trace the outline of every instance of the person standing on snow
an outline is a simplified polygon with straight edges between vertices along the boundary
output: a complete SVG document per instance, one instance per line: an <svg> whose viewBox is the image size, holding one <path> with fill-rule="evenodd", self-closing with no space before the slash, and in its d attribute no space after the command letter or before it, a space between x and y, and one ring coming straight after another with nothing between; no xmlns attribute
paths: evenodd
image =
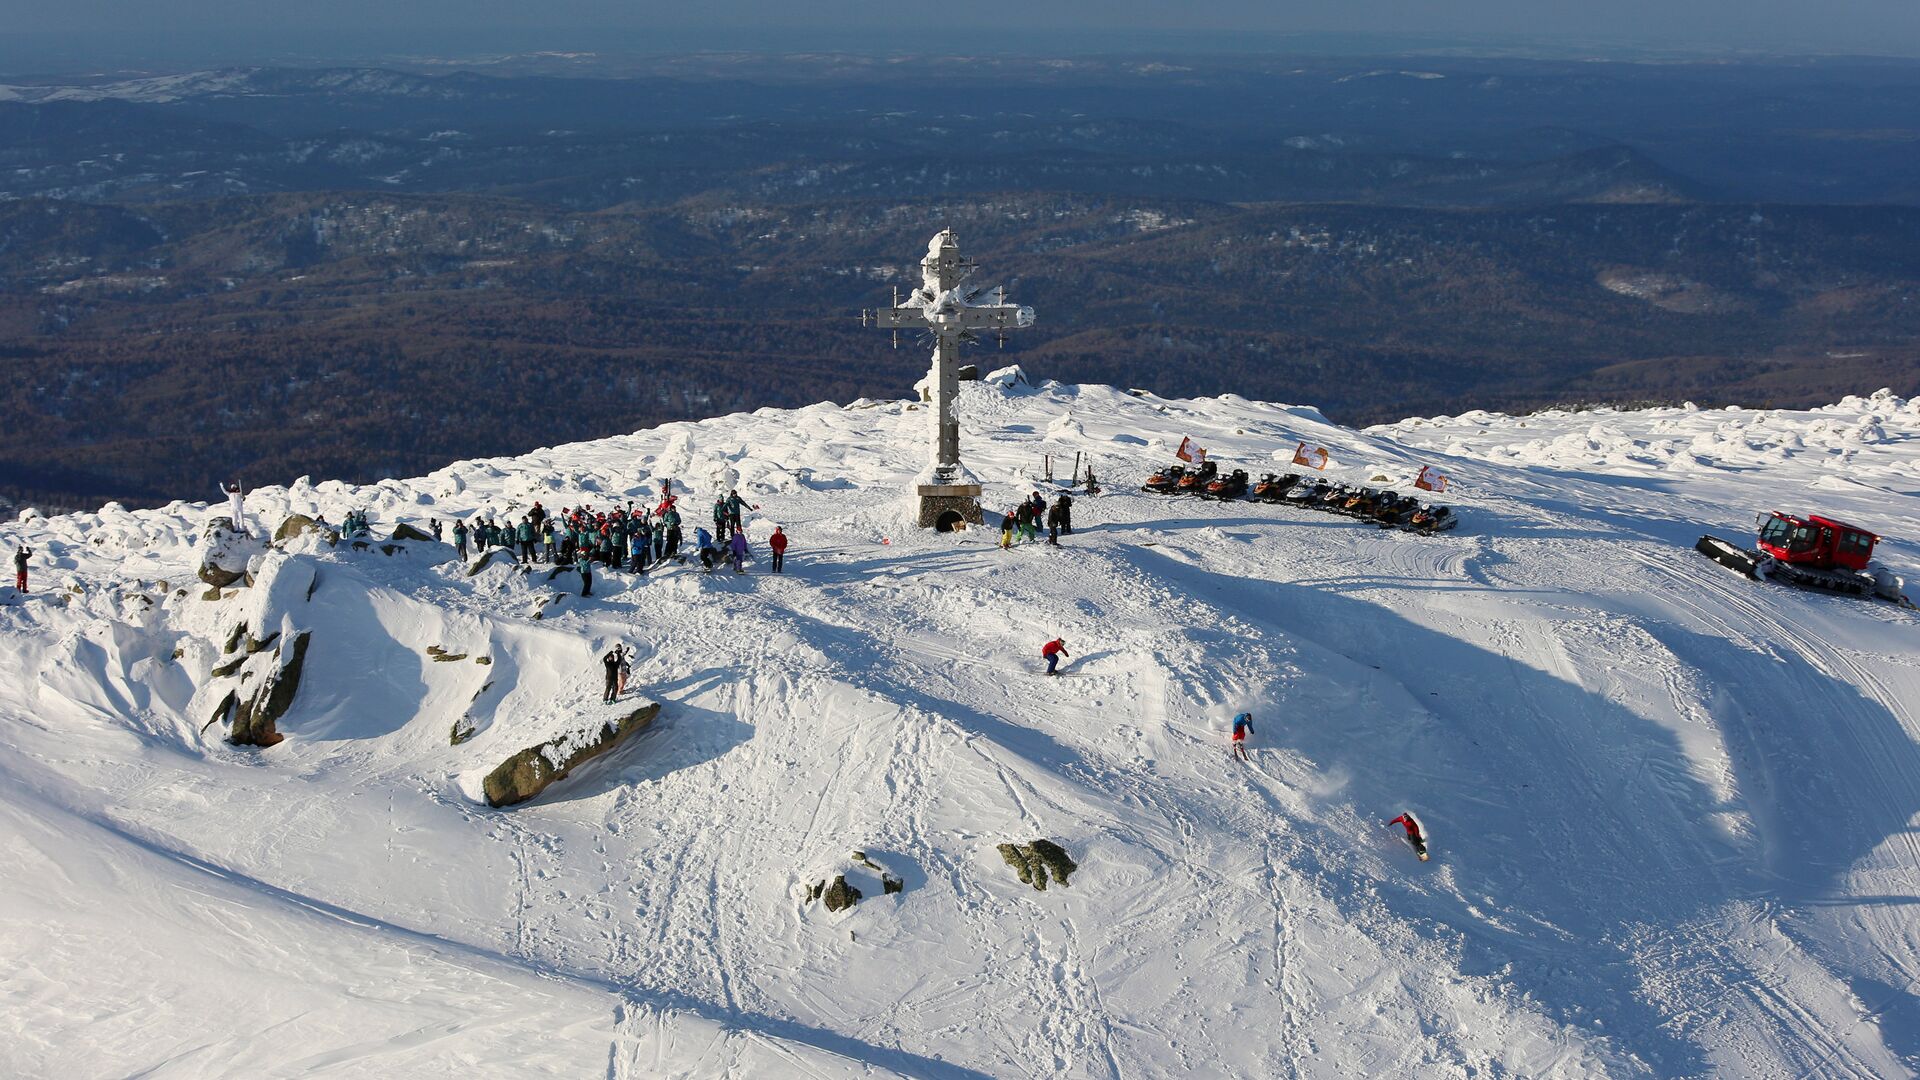
<svg viewBox="0 0 1920 1080"><path fill-rule="evenodd" d="M1250 760L1245 745L1246 736L1254 731L1251 714L1244 712L1234 718L1232 730L1232 754L1235 758L1244 762Z"/></svg>
<svg viewBox="0 0 1920 1080"><path fill-rule="evenodd" d="M32 550L24 545L20 545L17 549L13 559L16 570L16 588L18 592L24 594L28 592L28 581L27 570L28 562L33 554Z"/></svg>
<svg viewBox="0 0 1920 1080"><path fill-rule="evenodd" d="M1041 654L1047 661L1046 676L1057 676L1057 665L1060 657L1070 657L1063 639L1056 638L1048 642L1042 647Z"/></svg>
<svg viewBox="0 0 1920 1080"><path fill-rule="evenodd" d="M1070 495L1063 493L1056 500L1054 507L1058 514L1061 534L1071 535L1073 531L1071 514L1072 502Z"/></svg>
<svg viewBox="0 0 1920 1080"><path fill-rule="evenodd" d="M240 484L236 481L229 484L221 485L222 494L227 498L229 505L229 516L236 530L245 534L247 530L244 518L244 497Z"/></svg>
<svg viewBox="0 0 1920 1080"><path fill-rule="evenodd" d="M467 543L468 535L468 529L464 521L456 521L453 528L452 533L458 554L464 560L468 553Z"/></svg>
<svg viewBox="0 0 1920 1080"><path fill-rule="evenodd" d="M728 515L726 501L722 498L718 498L713 502L712 513L712 518L714 534L723 543L727 540L728 536L727 526L728 522Z"/></svg>
<svg viewBox="0 0 1920 1080"><path fill-rule="evenodd" d="M677 555L682 538L681 527L681 517L677 509L669 508L663 517L663 523L666 527L666 556L671 557Z"/></svg>
<svg viewBox="0 0 1920 1080"><path fill-rule="evenodd" d="M584 598L592 596L591 589L593 577L592 561L588 552L581 552L577 561L578 568L582 581L582 590L580 595Z"/></svg>
<svg viewBox="0 0 1920 1080"><path fill-rule="evenodd" d="M1014 514L1010 512L1004 515L1000 533L1000 547L1004 550L1009 550L1012 542L1015 519Z"/></svg>
<svg viewBox="0 0 1920 1080"><path fill-rule="evenodd" d="M768 545L771 552L771 573L782 573L784 566L784 556L788 543L788 539L780 526L776 526L769 538Z"/></svg>
<svg viewBox="0 0 1920 1080"><path fill-rule="evenodd" d="M620 691L619 683L621 667L624 661L624 646L617 645L603 656L602 660L605 676L603 696L603 703L611 704L615 701Z"/></svg>
<svg viewBox="0 0 1920 1080"><path fill-rule="evenodd" d="M737 532L742 528L744 511L747 505L735 489L730 489L729 493L724 501L729 527L733 532Z"/></svg>
<svg viewBox="0 0 1920 1080"><path fill-rule="evenodd" d="M1047 544L1058 547L1061 528L1060 513L1057 505L1048 507L1045 516L1048 533Z"/></svg>
<svg viewBox="0 0 1920 1080"><path fill-rule="evenodd" d="M744 563L749 554L749 545L743 531L737 530L733 533L730 546L735 574L745 573Z"/></svg>
<svg viewBox="0 0 1920 1080"><path fill-rule="evenodd" d="M1387 826L1402 825L1406 830L1408 841L1421 861L1427 861L1428 855L1425 837L1419 822L1412 813L1403 811L1401 815L1388 822Z"/></svg>

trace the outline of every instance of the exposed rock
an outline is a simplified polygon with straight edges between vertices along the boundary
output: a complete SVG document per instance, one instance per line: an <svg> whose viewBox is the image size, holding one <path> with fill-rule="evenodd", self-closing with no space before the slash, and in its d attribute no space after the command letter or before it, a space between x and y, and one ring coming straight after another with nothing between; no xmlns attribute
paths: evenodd
<svg viewBox="0 0 1920 1080"><path fill-rule="evenodd" d="M493 548L485 552L471 564L466 572L466 577L474 577L495 563L503 563L509 565L517 565L517 559L511 552L504 548Z"/></svg>
<svg viewBox="0 0 1920 1080"><path fill-rule="evenodd" d="M283 521L273 534L273 539L276 544L282 544L309 531L319 533L328 545L338 544L339 536L337 532L302 514L293 514Z"/></svg>
<svg viewBox="0 0 1920 1080"><path fill-rule="evenodd" d="M831 884L826 887L822 895L826 907L829 912L837 912L853 906L863 898L859 890L848 883L844 875L836 875Z"/></svg>
<svg viewBox="0 0 1920 1080"><path fill-rule="evenodd" d="M216 723L227 721L231 716L236 703L236 691L230 690L222 699L214 710L202 731Z"/></svg>
<svg viewBox="0 0 1920 1080"><path fill-rule="evenodd" d="M396 526L390 538L393 541L433 542L434 538L428 533L410 524L402 522Z"/></svg>
<svg viewBox="0 0 1920 1080"><path fill-rule="evenodd" d="M229 635L222 650L224 654L230 654L236 651L242 642L246 638L247 624L243 622L236 625Z"/></svg>
<svg viewBox="0 0 1920 1080"><path fill-rule="evenodd" d="M428 645L425 651L434 662L455 662L466 659L468 654L462 653L450 653L437 645Z"/></svg>
<svg viewBox="0 0 1920 1080"><path fill-rule="evenodd" d="M223 678L235 674L246 662L248 658L244 653L225 663L215 666L210 673L212 677Z"/></svg>
<svg viewBox="0 0 1920 1080"><path fill-rule="evenodd" d="M572 731L515 754L493 770L483 781L484 794L489 805L496 807L511 805L533 798L553 783L563 779L581 764L610 751L630 737L650 726L660 710L658 702L648 702L616 718L606 720L594 728Z"/></svg>
<svg viewBox="0 0 1920 1080"><path fill-rule="evenodd" d="M234 717L230 740L237 744L268 747L278 744L285 737L277 731L277 721L288 713L297 692L310 634L303 631L281 648L277 664L272 674L259 688Z"/></svg>
<svg viewBox="0 0 1920 1080"><path fill-rule="evenodd" d="M1064 886L1068 884L1070 876L1079 867L1058 844L1046 839L1038 839L1027 845L1003 843L996 846L1005 863L1014 868L1022 882L1032 885L1036 890L1044 891L1048 887L1050 870L1053 879Z"/></svg>
<svg viewBox="0 0 1920 1080"><path fill-rule="evenodd" d="M476 726L471 716L463 716L453 724L450 737L450 744L457 746L471 739L476 732Z"/></svg>
<svg viewBox="0 0 1920 1080"><path fill-rule="evenodd" d="M474 663L481 665L491 665L492 661L490 656L483 655L474 657Z"/></svg>
<svg viewBox="0 0 1920 1080"><path fill-rule="evenodd" d="M229 517L217 517L210 520L203 534L201 561L197 574L202 581L218 589L243 581L246 576L250 560L263 546L258 538L249 533L238 530Z"/></svg>

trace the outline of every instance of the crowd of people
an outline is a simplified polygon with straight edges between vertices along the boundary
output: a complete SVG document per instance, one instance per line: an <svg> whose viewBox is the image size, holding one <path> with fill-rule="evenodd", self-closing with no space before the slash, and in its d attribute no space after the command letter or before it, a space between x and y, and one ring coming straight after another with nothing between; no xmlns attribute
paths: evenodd
<svg viewBox="0 0 1920 1080"><path fill-rule="evenodd" d="M1046 543L1058 546L1060 536L1072 534L1072 497L1063 492L1050 505L1037 490L1003 516L999 543L1003 549L1010 548L1016 539L1027 541L1035 541L1043 524L1047 531Z"/></svg>
<svg viewBox="0 0 1920 1080"><path fill-rule="evenodd" d="M589 591L594 566L640 574L668 562L685 563L685 523L670 479L661 482L660 501L651 508L629 500L625 505L604 509L585 504L549 512L538 500L515 520L511 514L497 515L489 509L472 521L458 520L451 525L451 541L463 559L504 547L524 564L544 563L581 569L585 591ZM713 530L695 526L692 549L706 571L730 561L736 573L744 573L753 553L742 518L751 506L734 490L713 503ZM772 554L772 572L783 572L788 537L778 526L766 542ZM433 522L435 537L443 536L441 521Z"/></svg>

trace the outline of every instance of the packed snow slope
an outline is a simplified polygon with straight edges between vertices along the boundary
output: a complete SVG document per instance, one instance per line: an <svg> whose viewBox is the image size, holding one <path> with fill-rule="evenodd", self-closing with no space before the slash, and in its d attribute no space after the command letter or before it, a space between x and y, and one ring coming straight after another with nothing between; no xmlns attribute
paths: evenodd
<svg viewBox="0 0 1920 1080"><path fill-rule="evenodd" d="M1685 409L1438 418L1355 432L1302 408L1227 398L1176 402L1104 388L983 383L965 390L966 453L996 511L1087 453L1107 490L1078 500L1072 537L1002 552L988 530L936 536L903 526L902 484L923 466L927 412L905 401L728 416L358 487L303 483L248 494L255 524L364 508L380 528L501 510L650 499L661 476L691 489L691 519L734 484L750 499L756 548L776 522L794 537L788 573L603 575L585 600L569 575L467 568L431 543L391 555L304 543L216 600L192 577L208 504L27 519L0 527L0 547L37 550L33 593L0 592L0 996L0 1071L12 1076L1629 1077L1894 1077L1920 1069L1920 636L1911 610L1747 581L1689 550L1704 529L1743 539L1759 509L1826 512L1888 536L1879 558L1911 576L1920 566L1920 406L1883 394L1801 413ZM1330 449L1334 477L1406 483L1427 463L1451 475L1459 530L1426 538L1294 508L1145 495L1138 484L1186 436L1251 472L1282 471L1298 439ZM598 708L596 655L618 640L636 648L635 690L665 705L654 726L533 801L500 811L473 801L477 775ZM281 745L242 750L207 725L227 640L240 626L312 635ZM805 895L860 849L906 886L833 915ZM1020 883L995 847L1042 837L1060 842L1081 870L1043 893ZM1419 864L1385 821L1408 808L1427 821L1435 855ZM1257 719L1251 765L1230 761L1225 733L1241 709ZM1067 678L1041 679L1038 647L1055 634L1069 642Z"/></svg>

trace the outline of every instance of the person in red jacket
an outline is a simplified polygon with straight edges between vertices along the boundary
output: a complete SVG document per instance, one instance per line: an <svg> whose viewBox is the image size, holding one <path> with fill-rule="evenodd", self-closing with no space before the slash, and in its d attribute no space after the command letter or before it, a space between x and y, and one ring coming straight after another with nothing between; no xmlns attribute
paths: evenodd
<svg viewBox="0 0 1920 1080"><path fill-rule="evenodd" d="M784 560L784 553L787 547L788 540L781 527L776 526L768 540L768 546L772 554L771 571L775 573L783 572Z"/></svg>
<svg viewBox="0 0 1920 1080"><path fill-rule="evenodd" d="M1053 676L1057 674L1057 665L1060 658L1070 656L1067 650L1063 639L1056 638L1045 644L1040 652L1047 661L1047 668L1046 675Z"/></svg>
<svg viewBox="0 0 1920 1080"><path fill-rule="evenodd" d="M1389 826L1400 824L1406 829L1408 841L1421 861L1427 861L1428 855L1424 834L1419 822L1411 812L1405 812L1388 822Z"/></svg>

